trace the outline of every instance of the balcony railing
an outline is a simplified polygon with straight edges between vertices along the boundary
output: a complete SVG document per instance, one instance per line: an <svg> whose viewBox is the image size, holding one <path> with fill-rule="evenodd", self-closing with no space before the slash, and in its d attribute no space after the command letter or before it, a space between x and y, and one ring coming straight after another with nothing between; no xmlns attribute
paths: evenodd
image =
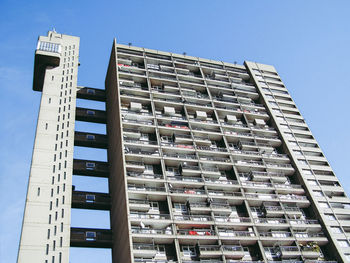
<svg viewBox="0 0 350 263"><path fill-rule="evenodd" d="M176 188L171 188L170 191L172 193L188 194L193 195L204 195L207 193L203 190L195 189Z"/></svg>
<svg viewBox="0 0 350 263"><path fill-rule="evenodd" d="M222 152L227 152L227 149L226 148L216 147L200 146L196 146L196 149L199 150L207 151Z"/></svg>
<svg viewBox="0 0 350 263"><path fill-rule="evenodd" d="M163 178L163 175L161 174L153 174L143 173L131 172L127 172L127 176L134 177L134 178L138 178L155 179L159 179Z"/></svg>
<svg viewBox="0 0 350 263"><path fill-rule="evenodd" d="M146 145L158 145L158 142L157 141L143 140L126 139L125 140L124 138L124 142L127 143L141 144Z"/></svg>
<svg viewBox="0 0 350 263"><path fill-rule="evenodd" d="M208 178L204 178L204 181L209 183L220 184L236 185L238 184L238 181L234 180L230 180L226 179L224 180L220 180Z"/></svg>
<svg viewBox="0 0 350 263"><path fill-rule="evenodd" d="M276 232L259 232L260 237L266 237L281 238L285 238L292 237L293 235L292 233L288 232L281 232L283 231L279 232L275 231Z"/></svg>
<svg viewBox="0 0 350 263"><path fill-rule="evenodd" d="M174 158L185 159L189 159L194 160L192 159L197 159L197 156L196 155L188 154L184 155L186 154L169 153L167 152L162 154L164 155L162 156L167 157Z"/></svg>
<svg viewBox="0 0 350 263"><path fill-rule="evenodd" d="M237 231L225 229L220 229L218 230L219 236L224 237L254 237L255 235L255 233L254 232L246 231Z"/></svg>
<svg viewBox="0 0 350 263"><path fill-rule="evenodd" d="M251 218L247 217L235 217L223 216L215 215L214 217L215 221L219 222L223 222L238 223L251 223Z"/></svg>
<svg viewBox="0 0 350 263"><path fill-rule="evenodd" d="M157 214L141 213L131 212L129 216L130 216L131 219L146 219L163 220L168 220L170 219L170 215L168 214Z"/></svg>
<svg viewBox="0 0 350 263"><path fill-rule="evenodd" d="M170 181L175 181L192 182L203 182L203 179L199 177L195 177L179 176L169 176L166 178Z"/></svg>
<svg viewBox="0 0 350 263"><path fill-rule="evenodd" d="M162 235L166 234L167 235L171 235L172 233L172 232L171 228L161 229L154 229L142 228L138 228L132 227L131 229L131 233L136 234L154 235Z"/></svg>
<svg viewBox="0 0 350 263"><path fill-rule="evenodd" d="M200 160L214 161L217 162L224 162L226 163L231 162L230 158L223 158L217 157L203 156L199 156Z"/></svg>
<svg viewBox="0 0 350 263"><path fill-rule="evenodd" d="M183 215L174 215L174 220L189 221L205 222L212 221L212 217L207 215L187 215L181 214Z"/></svg>
<svg viewBox="0 0 350 263"><path fill-rule="evenodd" d="M242 193L240 192L233 192L218 190L208 190L208 194L214 196L225 196L238 197L242 197Z"/></svg>
<svg viewBox="0 0 350 263"><path fill-rule="evenodd" d="M163 187L154 187L144 186L132 185L128 185L128 190L143 191L160 192L165 192L165 188Z"/></svg>
<svg viewBox="0 0 350 263"><path fill-rule="evenodd" d="M179 229L178 232L179 235L183 235L200 236L213 236L215 235L215 231L208 229Z"/></svg>
<svg viewBox="0 0 350 263"><path fill-rule="evenodd" d="M140 149L131 148L127 147L125 147L125 153L128 154L133 154L148 155L159 156L159 152L158 150L148 151Z"/></svg>
<svg viewBox="0 0 350 263"><path fill-rule="evenodd" d="M287 220L282 218L254 218L254 222L257 224L286 224L287 222Z"/></svg>

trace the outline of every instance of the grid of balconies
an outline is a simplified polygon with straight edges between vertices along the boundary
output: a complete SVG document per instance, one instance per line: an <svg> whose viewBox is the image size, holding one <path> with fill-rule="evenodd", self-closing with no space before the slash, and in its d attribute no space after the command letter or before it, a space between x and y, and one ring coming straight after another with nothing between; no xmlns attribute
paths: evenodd
<svg viewBox="0 0 350 263"><path fill-rule="evenodd" d="M328 241L322 231L321 226L310 210L310 203L303 188L294 178L294 169L287 154L283 150L282 143L275 129L270 125L269 116L261 102L254 85L249 82L249 74L241 67L227 66L207 63L195 60L118 48L117 53L121 122L123 140L131 238L133 243L134 262L256 262L260 261L279 262L302 262L308 260L324 260L322 249Z"/></svg>

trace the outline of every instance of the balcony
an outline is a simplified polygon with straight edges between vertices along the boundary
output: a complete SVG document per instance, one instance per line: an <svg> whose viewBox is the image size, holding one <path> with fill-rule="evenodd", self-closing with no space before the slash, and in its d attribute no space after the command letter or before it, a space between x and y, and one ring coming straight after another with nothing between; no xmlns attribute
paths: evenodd
<svg viewBox="0 0 350 263"><path fill-rule="evenodd" d="M153 141L146 139L136 139L128 138L124 138L124 143L127 144L138 144L152 146L158 146L158 142L157 141Z"/></svg>
<svg viewBox="0 0 350 263"><path fill-rule="evenodd" d="M100 229L80 228L71 228L70 239L70 246L73 247L85 247L106 248L112 248L112 231L107 229Z"/></svg>
<svg viewBox="0 0 350 263"><path fill-rule="evenodd" d="M106 112L104 111L92 109L82 108L77 107L76 110L76 117L75 115L76 121L82 121L86 122L99 123L106 124Z"/></svg>
<svg viewBox="0 0 350 263"><path fill-rule="evenodd" d="M282 218L253 218L254 222L258 225L260 229L268 230L269 229L274 229L288 226L288 222L286 219ZM279 234L276 234L276 237L282 237L284 236L279 236ZM267 234L263 236L268 236L269 233L265 233Z"/></svg>
<svg viewBox="0 0 350 263"><path fill-rule="evenodd" d="M241 242L241 244L245 244L246 245L248 244L252 244L256 242L256 236L254 232L250 231L238 231L230 229L225 229L227 228L223 229L218 229L218 234L221 239L230 240L236 240Z"/></svg>
<svg viewBox="0 0 350 263"><path fill-rule="evenodd" d="M61 50L61 45L57 43L47 42L39 40L37 46L35 53L34 69L33 86L33 91L42 91L44 83L46 68L50 67L53 68L60 66Z"/></svg>
<svg viewBox="0 0 350 263"><path fill-rule="evenodd" d="M142 239L145 241L146 241L144 237L146 237L146 239L149 239L150 237L155 238L168 238L163 235L171 236L173 234L171 226L169 226L165 228L159 228L161 229L145 227L141 228L141 227L132 226L131 229L131 234L132 232L133 236L137 236L140 238L137 238L139 242L141 238Z"/></svg>
<svg viewBox="0 0 350 263"><path fill-rule="evenodd" d="M243 108L243 111L246 115L248 119L253 119L258 118L262 119L267 120L269 119L269 115L263 110L260 110L256 108L254 109L247 109L247 107L246 106L244 110Z"/></svg>
<svg viewBox="0 0 350 263"><path fill-rule="evenodd" d="M230 191L218 190L208 189L208 194L210 197L217 198L225 197L228 200L230 200L230 203L235 204L239 204L243 202L243 197L241 192L234 192Z"/></svg>
<svg viewBox="0 0 350 263"><path fill-rule="evenodd" d="M144 194L149 194L151 193L152 195L161 194L165 194L166 190L165 187L156 187L143 185L133 184L128 184L128 188L129 196L132 197L138 198L141 197L141 198L143 197L136 193L139 193L137 192Z"/></svg>
<svg viewBox="0 0 350 263"><path fill-rule="evenodd" d="M199 184L200 186L203 181L204 180L200 177L196 177L180 176L168 176L167 178L169 182L170 180L172 184L175 184L180 182L186 185L190 185L198 183L201 183Z"/></svg>
<svg viewBox="0 0 350 263"><path fill-rule="evenodd" d="M108 142L107 135L92 133L80 132L76 131L74 137L74 146L90 147L94 148L98 148L107 149L108 147Z"/></svg>
<svg viewBox="0 0 350 263"><path fill-rule="evenodd" d="M225 154L227 153L227 149L225 148L213 146L209 147L210 146L196 146L196 149L200 151L213 152L216 154L217 153L225 153Z"/></svg>
<svg viewBox="0 0 350 263"><path fill-rule="evenodd" d="M88 87L78 87L77 96L78 99L84 99L98 101L105 102L106 100L106 95L105 90L92 88Z"/></svg>
<svg viewBox="0 0 350 263"><path fill-rule="evenodd" d="M251 171L247 174L241 173L240 174L241 177L245 177L249 180L254 181L265 181L271 179L275 182L284 183L288 181L288 180L284 173L280 172L267 172L255 171Z"/></svg>
<svg viewBox="0 0 350 263"><path fill-rule="evenodd" d="M110 210L111 203L111 199L109 194L92 192L74 191L72 193L72 208L92 209L97 210Z"/></svg>
<svg viewBox="0 0 350 263"><path fill-rule="evenodd" d="M213 223L213 220L211 216L205 215L188 215L184 214L178 215L175 214L174 216L174 220L177 225L179 226L183 226L194 225L194 226L199 225L209 225Z"/></svg>
<svg viewBox="0 0 350 263"><path fill-rule="evenodd" d="M161 179L163 179L163 175L161 174L147 173L137 172L127 171L128 181L129 182L136 182L141 181L141 182L145 180L145 179L150 181L154 180L158 181ZM128 162L129 166L127 167L130 167L130 162Z"/></svg>
<svg viewBox="0 0 350 263"><path fill-rule="evenodd" d="M158 262L155 258L159 258L159 257L167 259L166 258L166 254L164 250L164 246L162 245L145 244L141 243L134 243L133 246L133 253L134 257L141 257L139 258L135 258L135 262L142 262L146 263L151 262ZM166 262L168 261L162 260L158 261L160 262ZM149 258L147 259L141 259L143 258Z"/></svg>
<svg viewBox="0 0 350 263"><path fill-rule="evenodd" d="M247 225L251 225L252 222L250 218L248 217L229 216L219 215L215 215L214 217L215 221L217 224L225 226L226 225L242 225L246 226Z"/></svg>
<svg viewBox="0 0 350 263"><path fill-rule="evenodd" d="M307 241L308 242L315 242L320 245L324 245L328 243L328 239L325 236L323 232L313 232L310 231L306 232L294 232L294 235L299 242Z"/></svg>
<svg viewBox="0 0 350 263"><path fill-rule="evenodd" d="M222 255L222 253L221 246L217 245L200 245L198 246L199 254L200 258L207 258L218 257Z"/></svg>
<svg viewBox="0 0 350 263"><path fill-rule="evenodd" d="M267 171L274 172L282 172L287 175L292 175L294 172L295 171L291 164L285 164L266 162L267 170Z"/></svg>
<svg viewBox="0 0 350 263"><path fill-rule="evenodd" d="M144 172L145 170L145 164L142 162L131 161L127 161L125 165L127 170L127 171L131 171L139 174Z"/></svg>
<svg viewBox="0 0 350 263"><path fill-rule="evenodd" d="M322 256L320 248L318 245L306 245L301 247L301 253L304 259L313 259L317 260L318 258Z"/></svg>
<svg viewBox="0 0 350 263"><path fill-rule="evenodd" d="M188 188L171 188L170 191L170 193L174 194L189 195L206 195L206 192L203 190L198 189L194 188L186 189Z"/></svg>
<svg viewBox="0 0 350 263"><path fill-rule="evenodd" d="M277 242L275 241L278 240L279 244L288 245L293 241L295 240L292 233L291 232L283 231L271 231L267 232L259 232L259 234L260 238L264 245L273 245Z"/></svg>
<svg viewBox="0 0 350 263"><path fill-rule="evenodd" d="M135 155L146 156L159 157L159 150L157 149L151 149L145 150L142 148L134 148L125 146L124 154L125 153L127 155Z"/></svg>
<svg viewBox="0 0 350 263"><path fill-rule="evenodd" d="M271 217L280 216L284 215L284 211L282 207L278 206L274 206L264 205L264 203L262 209L263 213L267 216L265 217Z"/></svg>
<svg viewBox="0 0 350 263"><path fill-rule="evenodd" d="M199 159L202 161L207 161L219 163L231 163L231 160L228 156L227 158L221 157L214 157L206 155L203 155L203 154L199 156Z"/></svg>
<svg viewBox="0 0 350 263"><path fill-rule="evenodd" d="M245 256L245 252L242 246L238 245L222 245L221 247L223 254L226 258L227 259L241 259ZM228 262L227 260L226 262Z"/></svg>
<svg viewBox="0 0 350 263"><path fill-rule="evenodd" d="M178 238L184 238L188 240L194 239L195 240L201 239L208 240L217 239L217 237L214 231L208 228L194 228L190 229L179 229L177 230ZM187 237L182 237L185 236Z"/></svg>
<svg viewBox="0 0 350 263"><path fill-rule="evenodd" d="M164 127L169 128L175 131L178 130L178 131L185 130L189 130L189 128L187 122L181 121L175 121L167 122L161 121L163 122L158 122L158 125Z"/></svg>
<svg viewBox="0 0 350 263"><path fill-rule="evenodd" d="M189 144L180 144L174 143L170 141L162 141L161 144L164 153L168 152L175 153L183 154L190 153L194 153L194 146Z"/></svg>
<svg viewBox="0 0 350 263"><path fill-rule="evenodd" d="M280 246L279 249L280 255L282 259L291 258L296 258L301 256L301 252L299 251L298 247L294 246Z"/></svg>
<svg viewBox="0 0 350 263"><path fill-rule="evenodd" d="M232 189L233 188L237 189L241 187L240 186L236 180L231 180L224 178L223 179L221 178L218 179L210 178L205 177L204 180L205 181L207 185L209 185L214 186L212 187L218 186L221 188L228 188Z"/></svg>
<svg viewBox="0 0 350 263"><path fill-rule="evenodd" d="M171 159L180 159L179 162L181 162L181 160L196 160L197 158L198 157L194 154L186 154L174 153L164 152L163 155L163 157Z"/></svg>
<svg viewBox="0 0 350 263"><path fill-rule="evenodd" d="M294 232L297 232L297 230L301 230L308 229L311 231L321 231L321 226L318 221L319 220L307 219L299 219L295 218L297 219L290 219L288 220ZM299 236L302 238L303 236L304 235Z"/></svg>
<svg viewBox="0 0 350 263"><path fill-rule="evenodd" d="M221 177L221 173L219 169L220 168L215 167L211 167L205 166L202 165L202 173L205 177L209 176L215 178L219 178Z"/></svg>
<svg viewBox="0 0 350 263"><path fill-rule="evenodd" d="M134 212L130 212L130 213L129 217L131 221L132 220L136 219L136 220L140 219L141 221L144 220L157 220L155 221L164 220L170 220L170 215L168 214L146 213Z"/></svg>
<svg viewBox="0 0 350 263"><path fill-rule="evenodd" d="M142 91L148 91L148 87L147 84L135 82L133 80L132 82L126 81L120 81L119 84L119 88L122 89L134 90L136 92L142 93Z"/></svg>
<svg viewBox="0 0 350 263"><path fill-rule="evenodd" d="M138 211L147 212L150 210L151 206L150 207L150 202L146 200L138 199L129 199L129 206L130 210L134 211Z"/></svg>

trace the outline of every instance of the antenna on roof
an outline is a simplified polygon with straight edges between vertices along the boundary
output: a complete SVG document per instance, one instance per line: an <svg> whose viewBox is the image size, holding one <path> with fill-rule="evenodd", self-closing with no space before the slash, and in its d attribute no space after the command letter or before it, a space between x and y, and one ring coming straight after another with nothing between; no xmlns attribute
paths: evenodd
<svg viewBox="0 0 350 263"><path fill-rule="evenodd" d="M129 48L132 44L130 41L128 44Z"/></svg>
<svg viewBox="0 0 350 263"><path fill-rule="evenodd" d="M183 55L186 56L188 54L185 52L183 52Z"/></svg>
<svg viewBox="0 0 350 263"><path fill-rule="evenodd" d="M237 61L234 61L234 65L238 64L237 63Z"/></svg>

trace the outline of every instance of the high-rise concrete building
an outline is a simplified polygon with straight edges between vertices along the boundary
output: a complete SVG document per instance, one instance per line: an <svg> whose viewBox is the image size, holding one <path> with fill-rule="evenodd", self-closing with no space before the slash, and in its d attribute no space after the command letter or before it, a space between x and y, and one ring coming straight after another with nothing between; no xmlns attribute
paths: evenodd
<svg viewBox="0 0 350 263"><path fill-rule="evenodd" d="M204 262L350 262L350 201L288 92L274 66L247 61L240 65L118 44L114 40L105 82L105 89L77 87L77 78L79 59L79 38L50 32L47 37L40 37L35 55L35 63L33 89L42 93L18 258L18 262L68 263L70 246L112 248L112 262L181 262L185 263ZM111 229L70 228L71 208L106 210L110 211ZM72 176L108 177L109 193L76 191L72 185ZM73 146L80 146L107 149L108 162L73 158ZM107 134L97 134L74 130L76 121L106 124ZM76 98L106 102L105 111L76 107Z"/></svg>

